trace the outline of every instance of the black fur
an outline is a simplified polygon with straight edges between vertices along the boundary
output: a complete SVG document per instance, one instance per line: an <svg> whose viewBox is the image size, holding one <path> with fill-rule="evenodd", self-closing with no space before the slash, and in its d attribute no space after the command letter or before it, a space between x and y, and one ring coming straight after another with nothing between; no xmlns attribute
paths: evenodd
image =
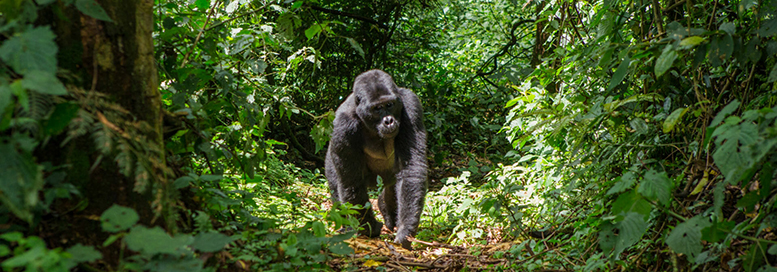
<svg viewBox="0 0 777 272"><path fill-rule="evenodd" d="M397 227L395 242L408 249L412 248L406 237L415 235L419 224L427 189L426 132L423 123L423 111L419 98L410 90L397 87L390 75L380 70L371 70L358 75L354 82L353 93L338 107L326 159L326 174L334 203L345 202L362 205L368 203L368 188L375 187L378 174L383 178L384 188L379 197L378 205L387 227L391 230ZM361 209L360 214L360 222L366 229L361 233L372 237L379 236L382 225L375 218L371 209Z"/></svg>

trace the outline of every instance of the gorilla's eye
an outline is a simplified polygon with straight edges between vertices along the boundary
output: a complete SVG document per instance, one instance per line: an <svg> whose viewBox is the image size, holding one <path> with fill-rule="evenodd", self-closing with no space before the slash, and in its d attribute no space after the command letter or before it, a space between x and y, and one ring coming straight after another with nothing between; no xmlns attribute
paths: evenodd
<svg viewBox="0 0 777 272"><path fill-rule="evenodd" d="M382 109L382 106L380 105L376 105L378 106L374 106L374 110L377 110L375 111L380 110Z"/></svg>
<svg viewBox="0 0 777 272"><path fill-rule="evenodd" d="M394 103L388 102L390 103L386 103L385 106L387 108L392 108L393 104Z"/></svg>

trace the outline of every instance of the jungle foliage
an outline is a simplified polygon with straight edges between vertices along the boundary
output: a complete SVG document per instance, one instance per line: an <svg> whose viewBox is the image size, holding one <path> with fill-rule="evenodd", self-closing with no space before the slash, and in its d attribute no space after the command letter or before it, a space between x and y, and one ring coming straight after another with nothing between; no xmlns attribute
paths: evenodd
<svg viewBox="0 0 777 272"><path fill-rule="evenodd" d="M0 2L0 266L5 271L107 271L426 270L585 271L777 271L777 4L776 0L632 0L628 1L450 0L334 0L144 0L130 3L119 0L10 0ZM431 187L413 253L359 248L352 232L337 232L357 225L351 205L332 207L321 169L335 109L349 93L354 76L374 67L391 73L398 85L413 89L423 101L428 138ZM131 78L146 80L150 94L126 86ZM137 30L137 44L116 36L131 29ZM144 52L124 59L116 54Z"/></svg>

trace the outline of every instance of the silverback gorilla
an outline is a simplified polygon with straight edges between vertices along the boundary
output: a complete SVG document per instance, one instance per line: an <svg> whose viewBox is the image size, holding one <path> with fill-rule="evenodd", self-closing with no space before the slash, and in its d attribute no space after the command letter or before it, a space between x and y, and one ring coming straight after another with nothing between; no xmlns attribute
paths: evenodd
<svg viewBox="0 0 777 272"><path fill-rule="evenodd" d="M380 70L371 70L358 75L354 82L352 93L337 109L325 164L326 175L334 203L343 202L364 206L369 201L368 189L377 186L376 177L380 175L385 186L379 197L378 205L387 227L392 231L397 227L395 242L401 244L404 248L411 249L410 242L406 238L416 234L427 190L426 135L423 121L423 111L419 98L410 90L396 86L391 76ZM364 230L360 233L372 237L380 235L382 225L375 218L371 209L359 210L359 218Z"/></svg>

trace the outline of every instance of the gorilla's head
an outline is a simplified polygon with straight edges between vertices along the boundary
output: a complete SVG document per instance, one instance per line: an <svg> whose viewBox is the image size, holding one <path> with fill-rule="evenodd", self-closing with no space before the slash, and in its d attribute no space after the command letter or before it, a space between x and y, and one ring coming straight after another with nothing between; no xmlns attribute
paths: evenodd
<svg viewBox="0 0 777 272"><path fill-rule="evenodd" d="M402 102L398 94L398 88L391 77L386 73L380 70L370 70L359 75L355 80L353 88L353 93L357 106L356 113L363 124L369 132L377 134L381 139L389 139L394 137L398 134L400 126L400 116L402 112L403 106Z"/></svg>

